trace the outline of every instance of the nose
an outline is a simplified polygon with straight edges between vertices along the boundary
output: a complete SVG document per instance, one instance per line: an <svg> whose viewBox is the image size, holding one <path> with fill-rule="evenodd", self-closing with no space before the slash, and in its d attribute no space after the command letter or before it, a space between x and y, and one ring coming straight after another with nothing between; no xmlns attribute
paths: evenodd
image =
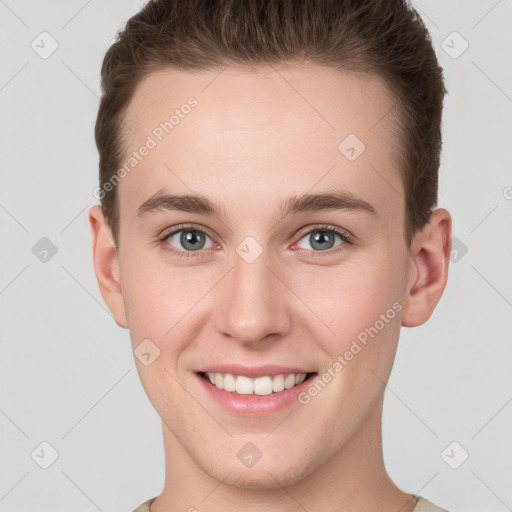
<svg viewBox="0 0 512 512"><path fill-rule="evenodd" d="M220 334L231 338L246 347L263 347L268 342L274 342L289 330L291 322L291 316L287 306L290 292L278 277L280 271L272 265L265 251L254 261L249 262L235 253L233 261L233 267L217 292L223 296L217 296L220 306L220 310L217 316L217 328Z"/></svg>

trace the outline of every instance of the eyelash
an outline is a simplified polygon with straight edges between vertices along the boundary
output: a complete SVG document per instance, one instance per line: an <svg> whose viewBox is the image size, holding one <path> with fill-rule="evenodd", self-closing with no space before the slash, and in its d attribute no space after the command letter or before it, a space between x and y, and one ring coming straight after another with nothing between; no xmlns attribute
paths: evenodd
<svg viewBox="0 0 512 512"><path fill-rule="evenodd" d="M162 248L167 251L178 257L186 258L195 257L204 257L203 252L206 249L195 251L183 251L176 249L168 243L166 241L168 237L182 231L197 231L210 237L213 238L208 232L203 229L199 229L193 225L186 224L188 225L179 225L173 230L165 233L163 236L159 237L159 241ZM331 255L343 250L344 250L346 245L353 245L353 238L345 231L338 227L321 224L320 225L316 225L307 231L303 232L294 244L298 243L304 236L316 231L322 231L333 232L340 236L343 243L336 247L325 251L311 251L315 257L322 256L322 254L326 254Z"/></svg>

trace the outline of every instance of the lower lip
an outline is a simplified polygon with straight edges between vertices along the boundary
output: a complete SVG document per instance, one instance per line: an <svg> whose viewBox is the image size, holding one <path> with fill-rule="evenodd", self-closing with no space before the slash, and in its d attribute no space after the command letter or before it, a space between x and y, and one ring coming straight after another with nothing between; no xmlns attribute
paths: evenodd
<svg viewBox="0 0 512 512"><path fill-rule="evenodd" d="M290 405L295 401L298 401L297 396L310 385L314 375L289 389L267 395L244 395L219 389L199 374L195 373L201 384L210 396L226 410L232 413L243 416L253 416L268 415L276 412Z"/></svg>

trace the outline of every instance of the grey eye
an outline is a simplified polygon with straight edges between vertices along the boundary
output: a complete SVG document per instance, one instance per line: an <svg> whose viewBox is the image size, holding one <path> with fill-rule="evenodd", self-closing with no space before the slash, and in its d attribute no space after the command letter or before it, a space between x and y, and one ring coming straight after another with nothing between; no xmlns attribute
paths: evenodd
<svg viewBox="0 0 512 512"><path fill-rule="evenodd" d="M200 250L211 247L211 239L202 231L194 229L181 229L170 234L165 240L179 250L194 251ZM171 240L177 237L182 247L177 247ZM206 239L210 240L210 246L205 246Z"/></svg>
<svg viewBox="0 0 512 512"><path fill-rule="evenodd" d="M342 237L339 234L332 230L326 229L314 229L301 238L297 244L300 247L306 249L311 250L310 247L305 247L300 245L302 240L306 239L310 243L313 250L326 250L330 249L334 247L335 237L337 237L343 241Z"/></svg>

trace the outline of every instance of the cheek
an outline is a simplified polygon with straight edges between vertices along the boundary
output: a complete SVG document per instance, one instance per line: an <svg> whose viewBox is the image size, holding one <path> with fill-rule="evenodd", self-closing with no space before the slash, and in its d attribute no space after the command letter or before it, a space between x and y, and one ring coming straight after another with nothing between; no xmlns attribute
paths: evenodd
<svg viewBox="0 0 512 512"><path fill-rule="evenodd" d="M205 273L195 269L172 267L143 255L134 255L124 261L123 276L123 294L131 332L144 337L153 337L160 339L170 336L169 330L198 302L207 289L207 284L202 277Z"/></svg>
<svg viewBox="0 0 512 512"><path fill-rule="evenodd" d="M146 256L146 259L134 253L132 257L126 259L124 263L123 292L131 338L132 348L135 352L137 370L142 384L148 397L157 411L163 411L172 404L171 410L177 407L183 390L176 380L178 372L177 364L189 338L183 334L193 313L193 306L205 292L204 286L198 287L190 282L190 270L174 269L167 265L153 261ZM137 358L139 345L145 349L141 353L150 353L151 362L147 365Z"/></svg>
<svg viewBox="0 0 512 512"><path fill-rule="evenodd" d="M329 277L324 277L320 269L309 283L313 292L303 299L327 327L321 327L321 332L311 327L308 335L326 356L319 375L326 384L316 387L324 410L351 410L353 421L342 428L354 429L371 407L382 395L384 385L391 371L400 331L400 314L401 308L400 285L395 278L396 274L391 267L395 259L392 255L388 258L367 254L362 257L329 273ZM328 414L324 420L325 428L338 433L340 428L335 415ZM310 312L307 326L323 326ZM350 435L352 431L346 430L346 436ZM318 286L311 286L313 282Z"/></svg>
<svg viewBox="0 0 512 512"><path fill-rule="evenodd" d="M401 283L396 266L400 264L396 254L385 252L382 248L373 252L369 251L350 260L337 267L328 268L324 267L311 268L306 278L295 278L294 289L309 307L307 325L320 327L321 331L311 328L311 335L334 360L339 355L350 349L352 342L357 339L364 348L364 341L375 339L384 340L370 351L388 351L397 339L400 327L401 293Z"/></svg>

